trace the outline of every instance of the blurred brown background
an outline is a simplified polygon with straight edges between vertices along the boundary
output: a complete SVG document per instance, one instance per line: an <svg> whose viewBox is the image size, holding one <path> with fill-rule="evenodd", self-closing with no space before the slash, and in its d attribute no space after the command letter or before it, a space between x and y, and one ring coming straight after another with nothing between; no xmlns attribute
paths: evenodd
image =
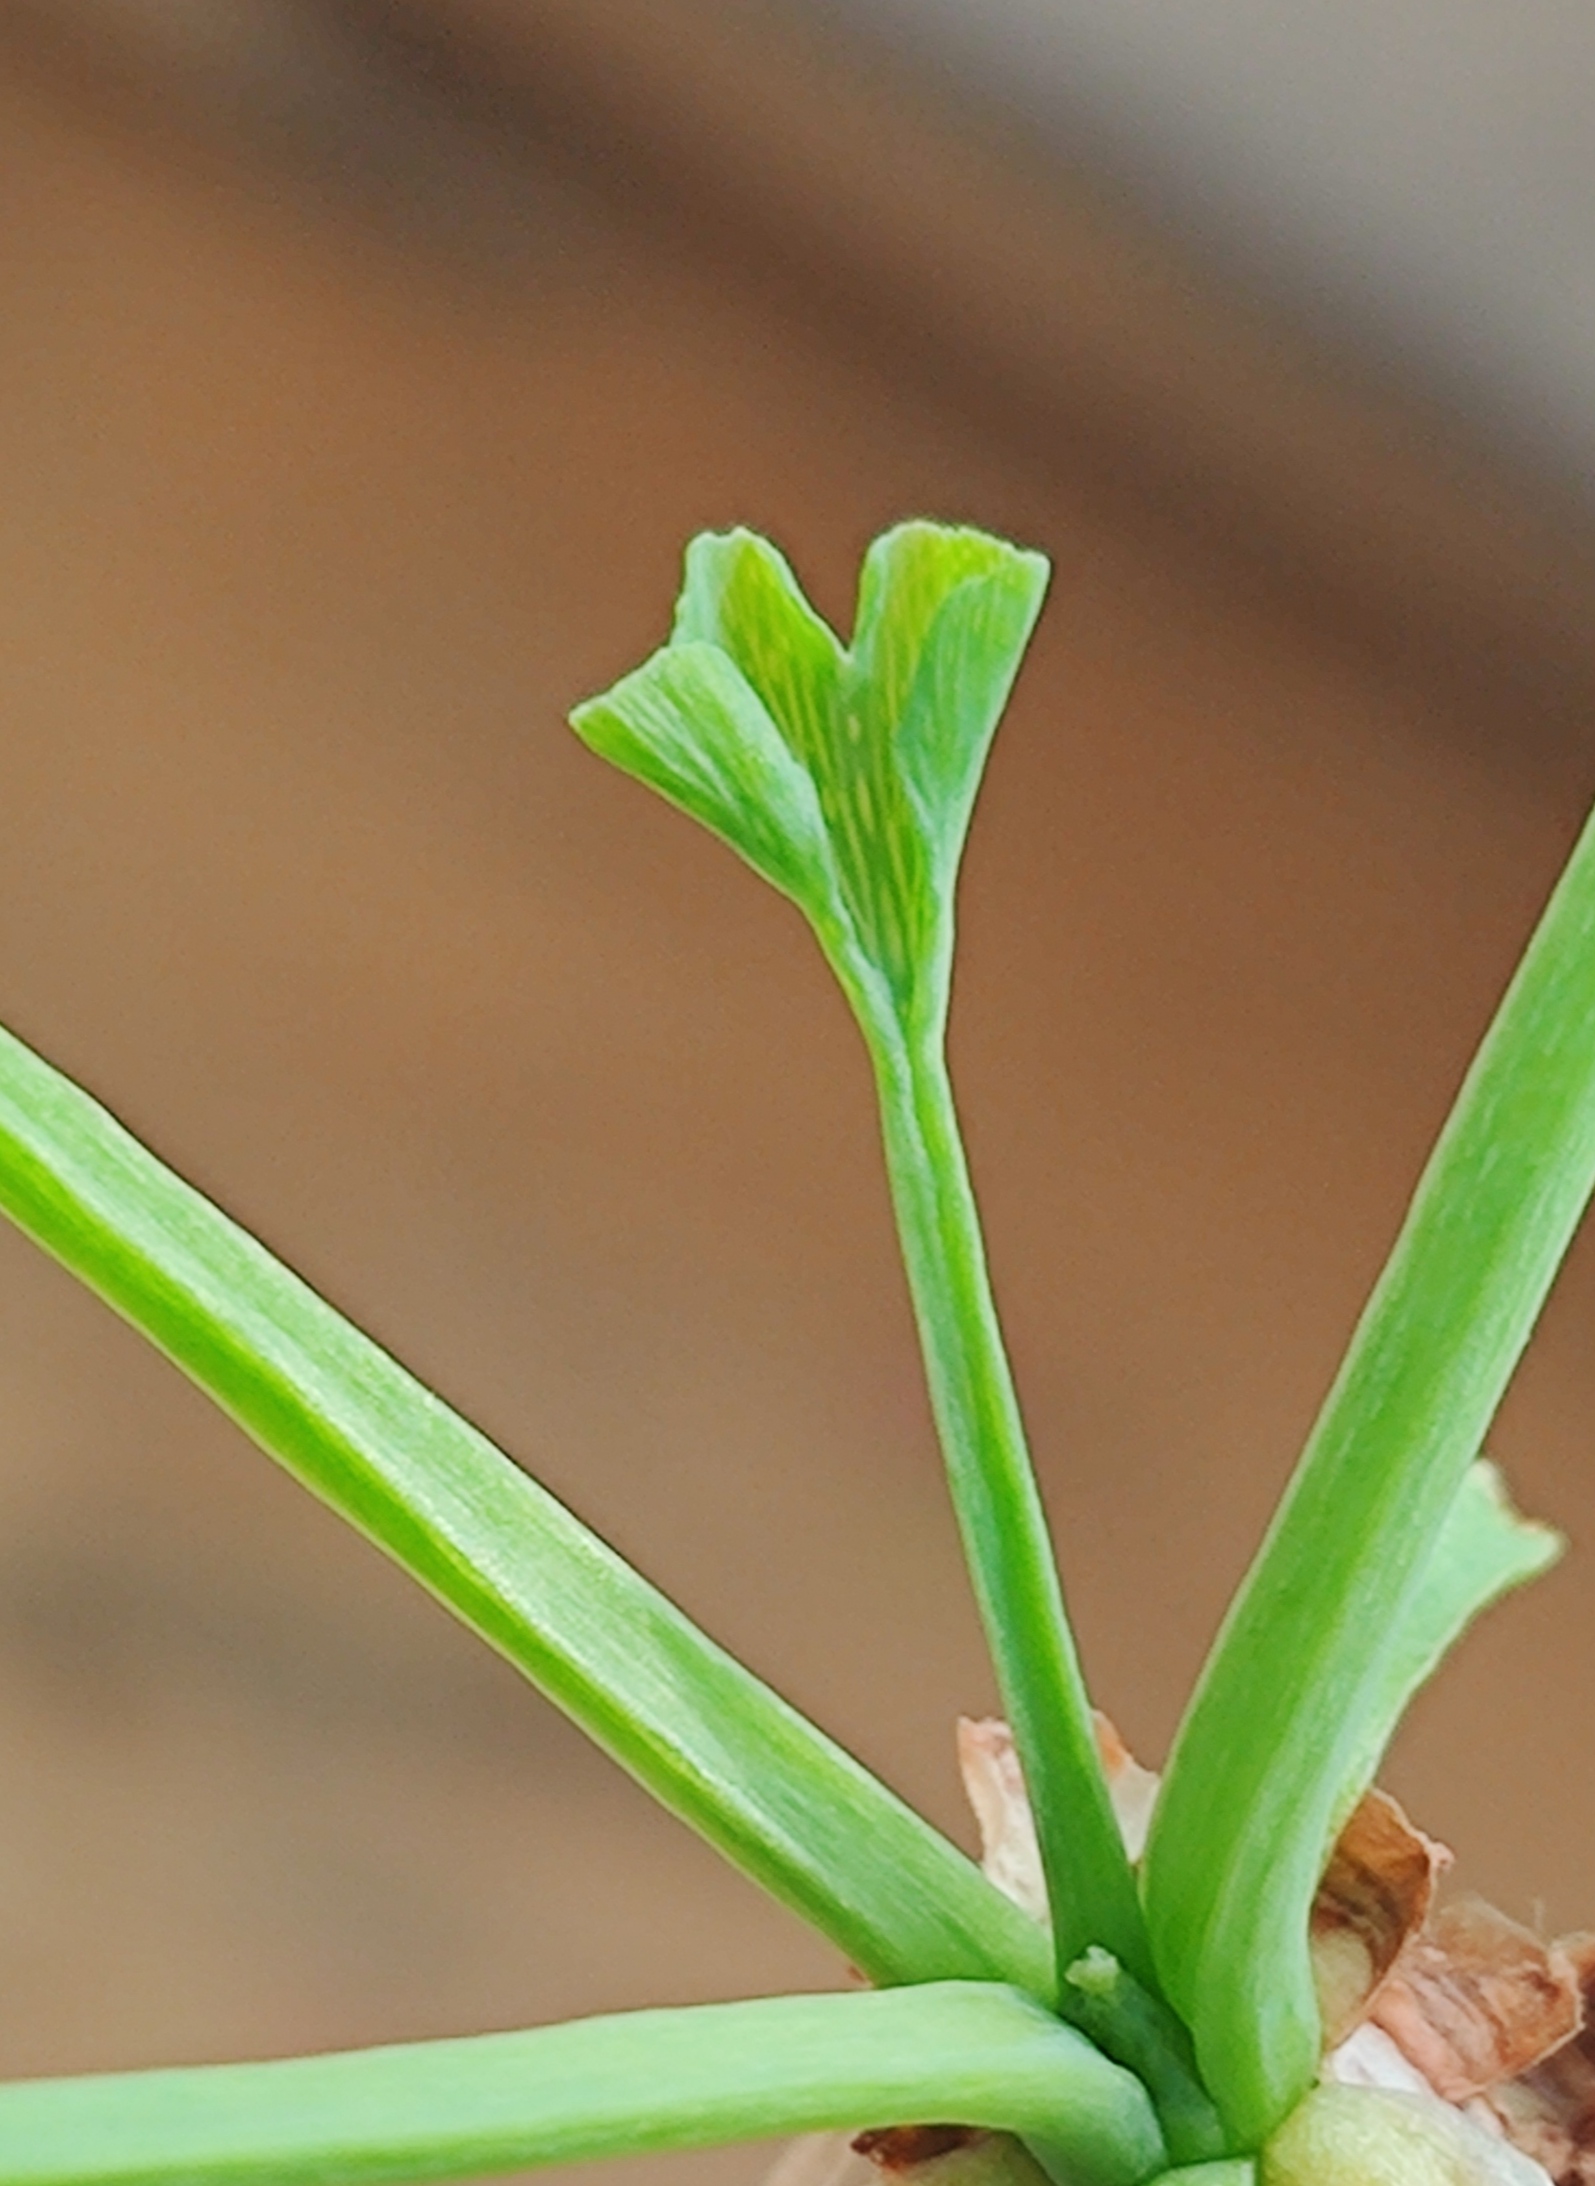
<svg viewBox="0 0 1595 2186"><path fill-rule="evenodd" d="M1308 1423L1460 1071L1580 818L1595 769L1595 559L1578 512L1486 461L1418 395L1329 368L983 109L777 13L478 1L459 9L0 10L0 1012L493 1433L707 1624L965 1841L950 1723L992 1699L944 1508L854 1035L798 920L719 847L579 750L562 715L657 641L692 530L742 520L773 534L838 621L868 537L911 511L979 521L1055 557L1053 602L998 747L968 861L954 1050L998 1282L1094 1688L1147 1759L1160 1756L1202 1649ZM835 1980L830 1954L726 1871L24 1243L0 1241L0 2070L73 2070L352 2044ZM1388 1778L1478 1885L1525 1918L1592 1923L1595 1261L1576 1253L1494 1440L1523 1501L1574 1536L1571 1564L1472 1639L1404 1734ZM653 2166L659 2179L746 2177L736 2152Z"/></svg>

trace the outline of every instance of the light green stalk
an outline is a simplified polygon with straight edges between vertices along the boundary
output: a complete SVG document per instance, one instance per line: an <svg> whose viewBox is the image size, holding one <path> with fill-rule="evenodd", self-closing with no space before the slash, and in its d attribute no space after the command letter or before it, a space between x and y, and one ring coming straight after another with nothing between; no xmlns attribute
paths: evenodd
<svg viewBox="0 0 1595 2186"><path fill-rule="evenodd" d="M1087 1691L1069 1623L987 1271L981 1231L939 1038L899 1044L888 1035L872 1041L891 1189L936 1418L966 1559L1034 1812L1054 1822L1041 1842L1060 1967L1103 1938L1148 1983L1155 1982L1135 1888L1103 1780ZM1072 2009L1072 1993L1060 1987L1059 2009Z"/></svg>
<svg viewBox="0 0 1595 2186"><path fill-rule="evenodd" d="M1143 1988L1107 1952L1095 1947L1066 1971L1063 2014L1107 2055L1136 2074L1150 2095L1172 2158L1185 2167L1222 2158L1229 2150L1219 2114L1197 2075L1188 2032L1166 2003Z"/></svg>
<svg viewBox="0 0 1595 2186"><path fill-rule="evenodd" d="M1238 2145L1256 2147L1303 2096L1317 2069L1320 2031L1307 1945L1309 1905L1347 1794L1372 1767L1409 1693L1461 1621L1455 1614L1520 1576L1506 1519L1480 1506L1448 1567L1447 1521L1595 1184L1595 823L1585 831L1466 1079L1265 1543L1234 1602L1178 1734L1144 1862L1148 1911L1164 1990L1195 2031L1199 2062ZM1411 1620L1428 1595L1426 1636Z"/></svg>
<svg viewBox="0 0 1595 2186"><path fill-rule="evenodd" d="M891 1993L800 1997L619 2015L535 2030L277 2062L42 2081L0 2088L0 2176L8 2186L407 2186L592 2158L685 2148L877 2121L958 2122L1021 2133L1058 2186L1140 2186L1165 2160L1152 2109L1138 2083L1020 1993L990 1984L934 1984Z"/></svg>
<svg viewBox="0 0 1595 2186"><path fill-rule="evenodd" d="M1051 1993L1044 1938L943 1837L705 1635L542 1488L236 1225L138 1144L104 1109L8 1034L0 1033L0 1209L154 1342L272 1455L384 1549L538 1685L645 1786L755 1880L813 1924L875 1981L993 1978Z"/></svg>

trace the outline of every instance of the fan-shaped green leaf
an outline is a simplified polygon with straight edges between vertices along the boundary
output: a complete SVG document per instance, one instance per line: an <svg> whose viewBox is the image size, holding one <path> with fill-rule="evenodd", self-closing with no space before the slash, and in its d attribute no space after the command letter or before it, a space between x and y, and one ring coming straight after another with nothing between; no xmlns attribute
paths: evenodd
<svg viewBox="0 0 1595 2186"><path fill-rule="evenodd" d="M739 527L723 534L701 534L688 546L670 644L712 644L732 660L758 695L793 754L812 775L823 772L836 739L844 655L839 640L805 598L786 560L769 541Z"/></svg>
<svg viewBox="0 0 1595 2186"><path fill-rule="evenodd" d="M962 846L991 741L1040 609L1049 575L1045 558L972 531L911 522L888 533L871 547L864 566L852 658L860 687L881 729L894 743L901 772L927 845L940 904L949 908Z"/></svg>
<svg viewBox="0 0 1595 2186"><path fill-rule="evenodd" d="M574 709L571 723L592 749L651 786L720 836L778 889L795 899L814 919L835 921L841 914L835 864L811 776L790 749L755 690L730 655L707 642L672 642L605 694Z"/></svg>
<svg viewBox="0 0 1595 2186"><path fill-rule="evenodd" d="M745 530L703 535L690 544L670 642L645 667L572 715L587 742L703 820L807 911L859 1011L875 1025L882 1011L936 1022L946 1007L956 867L990 741L1030 634L1046 583L1045 559L971 530L914 521L877 540L863 566L855 644L847 651L805 599L787 562L770 543ZM817 857L813 821L817 809L830 856ZM810 796L798 793L793 770L807 778ZM878 976L860 981L861 961Z"/></svg>

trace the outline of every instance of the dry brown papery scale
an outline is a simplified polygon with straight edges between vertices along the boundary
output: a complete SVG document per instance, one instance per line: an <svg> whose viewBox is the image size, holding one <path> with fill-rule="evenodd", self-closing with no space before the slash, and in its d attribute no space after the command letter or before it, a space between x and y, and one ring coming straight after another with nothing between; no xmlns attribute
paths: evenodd
<svg viewBox="0 0 1595 2186"><path fill-rule="evenodd" d="M1540 2165L1553 2186L1595 2186L1595 1935L1579 1933L1548 1943L1477 1896L1437 1894L1452 1855L1413 1826L1396 1801L1377 1789L1366 1794L1340 1833L1313 1907L1310 1939L1325 2031L1324 2080L1342 2085L1392 2089L1444 2102ZM853 2137L819 2137L792 2145L766 2186L851 2186L875 2168L920 2186L978 2186L982 2149L1000 2138L952 2125L872 2128ZM958 1750L963 1780L981 1832L984 1869L994 1883L1037 1919L1046 1911L1035 1833L1010 1732L1001 1720L959 1723ZM1098 1739L1119 1823L1133 1860L1142 1850L1158 1779L1137 1764L1108 1719L1097 1716ZM992 2171L1011 2182L1034 2168L1015 2148Z"/></svg>

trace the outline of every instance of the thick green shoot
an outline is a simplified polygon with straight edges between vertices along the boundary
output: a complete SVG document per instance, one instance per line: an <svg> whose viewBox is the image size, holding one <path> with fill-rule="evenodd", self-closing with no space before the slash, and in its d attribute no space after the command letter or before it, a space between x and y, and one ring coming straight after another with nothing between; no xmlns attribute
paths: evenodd
<svg viewBox="0 0 1595 2186"><path fill-rule="evenodd" d="M1444 1565L1446 1524L1595 1183L1595 832L1587 828L1463 1086L1273 1525L1227 1618L1175 1743L1145 1862L1148 1915L1165 1992L1194 2029L1202 2072L1240 2146L1257 2146L1307 2089L1317 2065L1319 2031L1307 1949L1307 1911L1339 1812L1389 1735L1396 1713L1463 1615L1544 1560L1544 1539L1531 1549L1502 1514L1476 1502L1452 1544L1456 1569Z"/></svg>
<svg viewBox="0 0 1595 2186"><path fill-rule="evenodd" d="M1147 1983L1155 1979L1135 1887L1106 1793L1082 1680L994 1304L944 1059L958 865L987 751L1043 597L1046 563L974 531L911 522L878 539L865 559L852 644L845 648L807 603L780 554L746 531L694 541L670 643L572 719L585 741L713 829L805 912L856 1012L876 1069L891 1186L936 1417L973 1584L1037 1821L1059 1969L1098 1942Z"/></svg>
<svg viewBox="0 0 1595 2186"><path fill-rule="evenodd" d="M968 1978L1009 1981L1045 1996L1052 1990L1044 1938L953 1846L698 1629L542 1488L234 1223L139 1145L103 1108L8 1034L0 1033L0 1209L145 1334L271 1454L386 1551L536 1683L645 1786L755 1880L827 1935L868 1976L882 1983Z"/></svg>
<svg viewBox="0 0 1595 2186"><path fill-rule="evenodd" d="M1141 2186L1166 2160L1150 2105L1138 2082L1020 1993L994 1984L946 1983L884 1993L796 1997L619 2015L518 2032L292 2060L34 2082L0 2087L0 2176L8 2186L385 2186L483 2176L521 2168L881 2122L953 2122L1020 2133L1058 2186Z"/></svg>

